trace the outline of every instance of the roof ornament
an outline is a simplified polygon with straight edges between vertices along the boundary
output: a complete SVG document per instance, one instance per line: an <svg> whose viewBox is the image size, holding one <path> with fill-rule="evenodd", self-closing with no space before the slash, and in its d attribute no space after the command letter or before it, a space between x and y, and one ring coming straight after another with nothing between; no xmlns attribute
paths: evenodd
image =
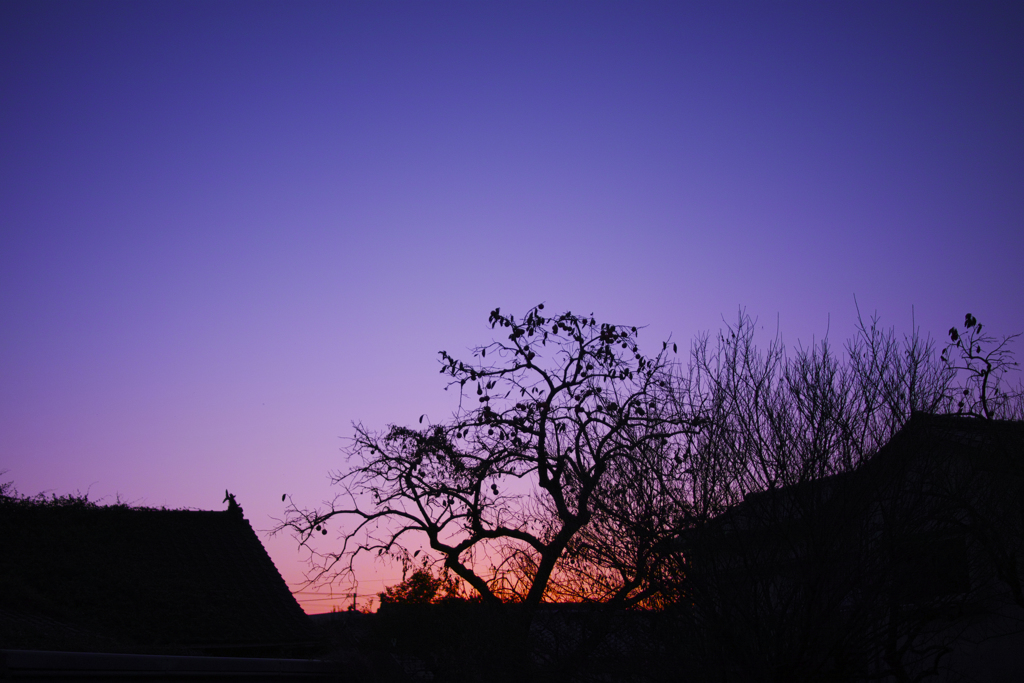
<svg viewBox="0 0 1024 683"><path fill-rule="evenodd" d="M228 503L228 512L235 512L238 514L242 514L242 508L237 504L236 499L234 494L229 493L227 489L225 491L225 497L223 501Z"/></svg>

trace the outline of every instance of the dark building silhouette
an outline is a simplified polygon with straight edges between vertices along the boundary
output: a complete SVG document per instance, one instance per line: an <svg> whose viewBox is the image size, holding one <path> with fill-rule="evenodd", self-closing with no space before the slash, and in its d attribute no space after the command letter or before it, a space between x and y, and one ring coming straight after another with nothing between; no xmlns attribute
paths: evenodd
<svg viewBox="0 0 1024 683"><path fill-rule="evenodd" d="M317 643L317 635L236 503L223 512L135 508L122 505L98 506L80 499L32 500L0 497L0 649L156 654L273 657L302 655Z"/></svg>
<svg viewBox="0 0 1024 683"><path fill-rule="evenodd" d="M729 680L925 680L1019 680L1024 674L1024 451L1024 423L916 413L896 436L858 469L747 495L743 502L685 536L679 548L686 557L686 586L691 600L686 622L705 674Z"/></svg>

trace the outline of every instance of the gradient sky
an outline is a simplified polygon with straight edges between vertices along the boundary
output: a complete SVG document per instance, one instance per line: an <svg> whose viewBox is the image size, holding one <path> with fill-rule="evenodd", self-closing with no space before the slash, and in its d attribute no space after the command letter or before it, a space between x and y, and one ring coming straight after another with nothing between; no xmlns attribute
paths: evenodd
<svg viewBox="0 0 1024 683"><path fill-rule="evenodd" d="M326 473L345 464L339 451L355 420L374 427L446 417L456 405L438 372L437 350L459 351L492 338L485 319L493 306L520 313L538 302L648 329L640 335L652 351L666 334L685 344L701 330L716 330L742 306L792 346L827 334L837 344L851 334L858 304L904 332L916 323L939 338L969 310L994 333L1024 332L1024 5L972 3L621 3L5 2L0 3L0 468L22 493L88 491L92 498L157 506L221 509L224 488L230 488L257 530L271 527L284 492L307 504L330 496ZM298 587L304 568L291 538L264 539L286 580ZM395 574L385 567L363 573L359 591L372 594ZM334 602L305 601L307 611L326 611Z"/></svg>

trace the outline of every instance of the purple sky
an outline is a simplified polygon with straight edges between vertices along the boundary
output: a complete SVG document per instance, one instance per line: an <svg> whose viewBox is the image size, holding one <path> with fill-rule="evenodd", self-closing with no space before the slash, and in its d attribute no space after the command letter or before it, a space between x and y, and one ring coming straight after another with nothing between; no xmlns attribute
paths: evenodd
<svg viewBox="0 0 1024 683"><path fill-rule="evenodd" d="M995 334L1024 331L1024 11L1018 3L407 3L44 3L0 3L0 468L22 493L89 491L92 497L156 506L220 509L224 488L232 489L256 529L269 529L284 492L307 504L330 495L325 473L344 464L339 449L354 420L376 427L449 415L456 397L444 392L436 354L491 340L486 314L495 306L518 313L539 302L619 323L644 324L650 351L667 333L686 345L697 331L718 329L742 305L792 346L826 334L841 343L854 328L854 300L900 330L910 330L912 306L920 328L938 337L970 310ZM282 574L296 586L304 569L290 537L265 541ZM359 592L374 593L394 572L363 575ZM305 603L309 612L331 608L325 601Z"/></svg>

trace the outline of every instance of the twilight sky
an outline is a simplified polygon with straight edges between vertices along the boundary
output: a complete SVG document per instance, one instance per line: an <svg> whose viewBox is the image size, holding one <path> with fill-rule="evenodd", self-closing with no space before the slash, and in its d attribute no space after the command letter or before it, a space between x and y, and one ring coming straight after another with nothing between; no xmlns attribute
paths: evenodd
<svg viewBox="0 0 1024 683"><path fill-rule="evenodd" d="M46 2L0 3L0 468L22 493L89 491L91 498L156 506L222 509L223 490L230 487L256 529L269 529L286 492L305 504L330 496L326 473L345 464L339 451L355 420L376 427L445 417L455 406L436 364L438 349L459 351L492 338L485 319L493 307L520 313L538 302L648 329L641 333L652 351L668 333L684 345L701 330L716 330L742 306L792 346L825 336L840 344L854 328L855 303L905 332L915 322L937 338L969 310L996 334L1024 331L1024 9L1018 3L586 3ZM264 542L288 582L298 587L304 569L292 538L275 537ZM367 568L359 592L378 592L395 570ZM306 611L329 611L333 601L310 599Z"/></svg>

